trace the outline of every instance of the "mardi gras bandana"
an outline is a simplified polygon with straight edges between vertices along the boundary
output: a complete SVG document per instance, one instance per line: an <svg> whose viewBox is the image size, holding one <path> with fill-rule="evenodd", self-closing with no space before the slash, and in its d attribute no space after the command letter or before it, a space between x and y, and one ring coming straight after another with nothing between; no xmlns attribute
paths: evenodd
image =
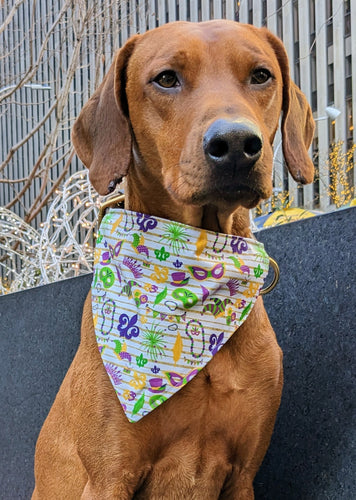
<svg viewBox="0 0 356 500"><path fill-rule="evenodd" d="M102 220L96 246L92 290L93 317L97 341L105 368L128 419L134 423L173 395L193 378L212 358L248 316L258 296L268 269L269 260L262 243L241 237L208 231L163 219L121 209L110 209Z"/></svg>

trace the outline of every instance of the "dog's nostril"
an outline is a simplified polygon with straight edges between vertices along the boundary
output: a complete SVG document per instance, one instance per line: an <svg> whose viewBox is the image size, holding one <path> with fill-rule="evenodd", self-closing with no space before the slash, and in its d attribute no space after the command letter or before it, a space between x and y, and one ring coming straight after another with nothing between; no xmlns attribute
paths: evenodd
<svg viewBox="0 0 356 500"><path fill-rule="evenodd" d="M208 154L214 157L219 158L223 157L227 154L229 149L228 144L225 140L220 139L216 139L216 140L211 141L208 148Z"/></svg>
<svg viewBox="0 0 356 500"><path fill-rule="evenodd" d="M262 143L261 139L257 136L251 136L253 137L248 137L245 141L244 146L244 150L245 154L252 157L253 156L257 155L261 151L262 147Z"/></svg>

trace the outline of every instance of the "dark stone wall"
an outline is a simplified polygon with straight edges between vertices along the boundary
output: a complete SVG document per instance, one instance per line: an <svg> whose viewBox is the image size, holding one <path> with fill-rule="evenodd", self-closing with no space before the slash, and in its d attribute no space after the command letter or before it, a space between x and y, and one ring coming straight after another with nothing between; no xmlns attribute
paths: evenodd
<svg viewBox="0 0 356 500"><path fill-rule="evenodd" d="M280 283L265 299L265 305L283 351L285 380L282 402L270 448L255 482L256 498L272 500L282 499L289 500L349 500L354 497L356 490L355 413L355 384L354 373L356 314L356 208L344 210L260 232L257 236L265 245L269 254L278 261L281 273Z"/></svg>
<svg viewBox="0 0 356 500"><path fill-rule="evenodd" d="M30 499L34 483L33 472L33 459L36 440L41 427L79 344L81 313L86 295L90 287L91 275L80 277L0 297L0 500Z"/></svg>
<svg viewBox="0 0 356 500"><path fill-rule="evenodd" d="M270 448L255 481L256 500L350 500L356 492L355 447L355 401L352 369L355 346L354 340L356 305L356 208L351 208L330 214L262 231L257 236L265 245L269 254L280 264L281 278L277 288L265 297L265 304L284 354L285 381L282 402ZM39 431L79 343L81 312L92 279L90 275L0 297L0 499L7 500L30 498L33 486L33 459L35 444Z"/></svg>

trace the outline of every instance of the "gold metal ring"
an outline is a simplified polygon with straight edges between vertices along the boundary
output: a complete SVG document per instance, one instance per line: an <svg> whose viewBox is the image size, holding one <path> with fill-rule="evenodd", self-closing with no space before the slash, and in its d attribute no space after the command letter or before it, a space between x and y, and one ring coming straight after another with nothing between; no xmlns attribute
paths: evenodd
<svg viewBox="0 0 356 500"><path fill-rule="evenodd" d="M125 194L115 194L106 200L102 203L99 209L98 220L98 227L100 227L103 218L105 214L107 208L113 205L116 205L123 202L125 198Z"/></svg>
<svg viewBox="0 0 356 500"><path fill-rule="evenodd" d="M279 267L277 263L273 258L269 257L270 264L274 271L274 276L272 281L267 287L262 289L260 292L261 295L264 295L268 293L274 289L278 282L279 281L280 273Z"/></svg>

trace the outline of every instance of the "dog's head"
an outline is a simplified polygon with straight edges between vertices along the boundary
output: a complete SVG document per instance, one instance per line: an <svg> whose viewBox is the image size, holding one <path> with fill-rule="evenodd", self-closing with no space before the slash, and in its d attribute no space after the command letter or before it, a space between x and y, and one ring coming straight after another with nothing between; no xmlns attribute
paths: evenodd
<svg viewBox="0 0 356 500"><path fill-rule="evenodd" d="M267 30L229 21L211 21L204 23L171 23L130 39L118 53L104 81L83 109L73 128L73 141L79 157L90 170L90 179L100 194L107 194L124 175L131 179L130 193L138 189L145 200L144 207L154 215L163 215L158 208L180 205L194 209L206 206L214 206L231 212L239 206L252 209L261 199L270 197L272 189L271 175L273 160L272 143L282 114L281 124L284 156L291 174L297 182L306 183L313 181L313 165L307 153L315 129L310 108L304 96L290 78L287 56L281 41Z"/></svg>

